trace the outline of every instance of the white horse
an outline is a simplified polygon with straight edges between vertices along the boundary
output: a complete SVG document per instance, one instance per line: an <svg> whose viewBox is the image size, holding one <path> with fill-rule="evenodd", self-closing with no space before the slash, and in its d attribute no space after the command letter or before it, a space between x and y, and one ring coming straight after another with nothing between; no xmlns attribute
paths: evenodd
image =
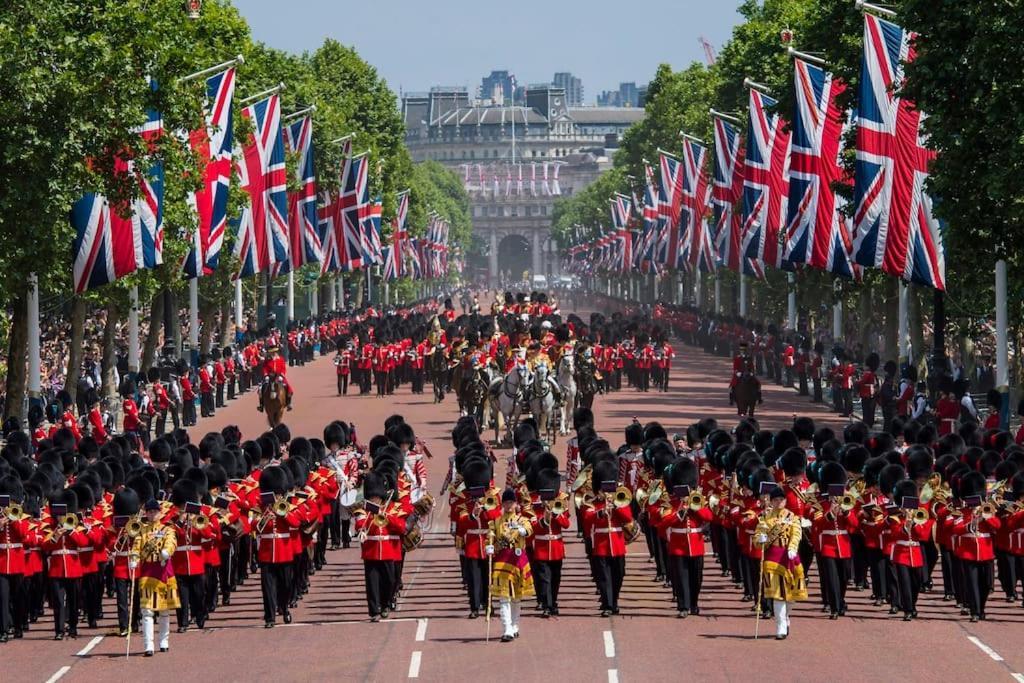
<svg viewBox="0 0 1024 683"><path fill-rule="evenodd" d="M536 419L540 433L545 435L550 447L555 444L557 432L556 417L556 407L560 390L559 386L549 374L549 370L547 364L542 363L537 366L527 389L527 396L532 415Z"/></svg>
<svg viewBox="0 0 1024 683"><path fill-rule="evenodd" d="M562 396L560 435L568 435L576 400L577 388L575 377L575 358L571 352L566 352L559 361L557 369L557 380Z"/></svg>
<svg viewBox="0 0 1024 683"><path fill-rule="evenodd" d="M491 400L492 418L494 420L495 444L500 444L499 431L503 421L507 441L511 443L513 430L518 422L521 413L525 387L529 384L531 375L528 368L524 365L517 364L502 378L495 380L491 385L489 392Z"/></svg>

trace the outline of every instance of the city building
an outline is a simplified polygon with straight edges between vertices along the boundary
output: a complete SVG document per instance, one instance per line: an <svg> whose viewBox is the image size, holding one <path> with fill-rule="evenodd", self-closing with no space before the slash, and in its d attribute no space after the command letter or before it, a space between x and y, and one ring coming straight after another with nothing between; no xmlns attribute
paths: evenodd
<svg viewBox="0 0 1024 683"><path fill-rule="evenodd" d="M553 83L554 85L561 88L565 91L567 104L571 107L581 107L584 103L584 90L582 80L571 73L567 72L559 72L554 74Z"/></svg>
<svg viewBox="0 0 1024 683"><path fill-rule="evenodd" d="M642 106L640 99L641 89L646 96L646 86L640 86L639 88L635 82L625 82L620 84L619 89L615 91L602 91L597 98L597 102L599 106L619 107L638 107Z"/></svg>
<svg viewBox="0 0 1024 683"><path fill-rule="evenodd" d="M565 90L551 84L525 85L521 106L491 104L488 99L473 100L465 87L436 87L425 93L407 93L402 100L407 146L414 161L434 160L458 171L470 196L474 236L481 246L487 272L493 283L500 278L519 280L524 274L550 276L560 275L560 258L550 232L554 205L558 197L577 193L611 165L610 151L627 128L644 117L642 108L570 107Z"/></svg>
<svg viewBox="0 0 1024 683"><path fill-rule="evenodd" d="M478 99L486 101L490 101L496 104L503 104L508 105L512 104L513 92L513 76L508 70L493 70L490 74L482 79L480 88L478 94Z"/></svg>

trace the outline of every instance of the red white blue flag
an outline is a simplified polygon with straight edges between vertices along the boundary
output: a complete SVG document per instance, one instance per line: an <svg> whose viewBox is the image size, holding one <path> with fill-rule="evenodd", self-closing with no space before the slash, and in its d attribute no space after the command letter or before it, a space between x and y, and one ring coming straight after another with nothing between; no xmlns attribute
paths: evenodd
<svg viewBox="0 0 1024 683"><path fill-rule="evenodd" d="M249 200L236 224L235 253L241 264L235 278L251 276L271 269L288 258L288 219L287 180L284 149L281 127L280 96L273 95L243 109L242 116L252 122L253 130L243 150L242 158L237 165L242 187Z"/></svg>
<svg viewBox="0 0 1024 683"><path fill-rule="evenodd" d="M621 194L617 194L611 202L611 209L614 232L614 246L615 250L612 267L616 272L625 273L630 271L633 261L632 251L633 243L633 237L629 228L629 219L632 210L631 205L632 201L630 197Z"/></svg>
<svg viewBox="0 0 1024 683"><path fill-rule="evenodd" d="M362 222L363 226L364 252L364 266L383 264L381 233L382 207L382 200L377 196L369 205Z"/></svg>
<svg viewBox="0 0 1024 683"><path fill-rule="evenodd" d="M190 194L189 201L198 218L198 227L193 237L193 245L184 265L185 277L189 279L212 273L217 267L227 225L228 194L232 167L233 124L232 103L235 84L235 69L231 68L206 80L205 126L188 134L192 151L206 165L202 169L202 186L199 191Z"/></svg>
<svg viewBox="0 0 1024 683"><path fill-rule="evenodd" d="M342 174L341 199L342 235L339 244L339 257L342 270L347 272L359 269L368 264L365 260L362 223L368 211L368 159L366 154L346 157Z"/></svg>
<svg viewBox="0 0 1024 683"><path fill-rule="evenodd" d="M854 260L861 265L878 268L902 279L945 290L945 265L941 225L932 213L932 200L924 189L934 152L926 148L921 125L925 117L911 102L896 96L894 92L904 79L904 65L914 59L913 34L888 21L865 14L864 47L859 98L855 183L856 207L854 218Z"/></svg>
<svg viewBox="0 0 1024 683"><path fill-rule="evenodd" d="M660 151L660 177L658 201L659 224L655 259L658 264L666 268L676 268L679 256L679 220L681 211L682 191L682 167L678 159Z"/></svg>
<svg viewBox="0 0 1024 683"><path fill-rule="evenodd" d="M343 270L342 250L345 243L344 238L344 225L343 204L340 191L336 192L321 192L320 205L318 210L319 232L322 237L322 249L321 274ZM351 153L351 139L342 141L342 158L347 160ZM345 176L343 170L340 185L343 189Z"/></svg>
<svg viewBox="0 0 1024 683"><path fill-rule="evenodd" d="M720 264L739 273L742 264L744 274L762 276L764 272L759 263L745 257L742 247L742 215L736 208L743 195L743 172L745 160L744 149L739 131L734 125L716 116L714 121L715 147L714 180L711 200L714 224L714 241Z"/></svg>
<svg viewBox="0 0 1024 683"><path fill-rule="evenodd" d="M289 245L288 259L275 271L282 274L310 263L319 263L322 257L322 240L316 207L317 195L313 159L312 132L312 117L305 116L284 127L285 140L289 151L298 154L296 173L299 189L288 193Z"/></svg>
<svg viewBox="0 0 1024 683"><path fill-rule="evenodd" d="M834 184L840 182L844 176L840 163L842 126L842 113L835 100L845 89L845 85L820 67L800 59L795 59L796 115L792 131L788 212L785 259L796 264L806 263L812 267L850 278L854 277L855 271L851 262L852 240L850 221L842 211L843 200L834 191Z"/></svg>
<svg viewBox="0 0 1024 683"><path fill-rule="evenodd" d="M759 260L762 264L783 268L783 246L780 239L785 237L784 227L787 215L790 135L785 129L784 120L777 114L770 114L768 110L776 105L777 101L752 87L749 91L749 118L744 175L742 249L747 257Z"/></svg>
<svg viewBox="0 0 1024 683"><path fill-rule="evenodd" d="M706 168L707 149L704 145L692 140L684 140L683 181L680 223L682 232L681 239L680 267L687 263L705 272L715 271L716 259L707 224L706 216L710 194L710 188Z"/></svg>
<svg viewBox="0 0 1024 683"><path fill-rule="evenodd" d="M405 191L398 196L398 205L395 217L392 221L391 230L391 245L385 246L383 252L384 271L383 275L384 279L389 280L400 278L406 275L404 264L405 257L409 249L406 223L409 206L409 192Z"/></svg>
<svg viewBox="0 0 1024 683"><path fill-rule="evenodd" d="M73 245L74 262L73 267L74 291L78 293L104 285L140 269L154 268L162 263L164 170L162 161L147 162L146 171L137 168L135 160L118 157L114 163L114 172L124 183L137 185L137 196L133 201L112 207L105 196L90 192L73 204L70 219L76 233ZM162 134L162 119L156 110L147 110L147 122L137 130L150 145ZM155 90L155 82L150 85Z"/></svg>

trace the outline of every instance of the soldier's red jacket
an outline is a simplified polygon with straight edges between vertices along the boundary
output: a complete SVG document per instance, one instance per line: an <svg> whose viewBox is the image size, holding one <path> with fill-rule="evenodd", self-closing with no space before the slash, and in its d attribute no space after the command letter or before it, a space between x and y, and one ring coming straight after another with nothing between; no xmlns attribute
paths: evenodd
<svg viewBox="0 0 1024 683"><path fill-rule="evenodd" d="M592 545L592 555L599 557L621 557L626 555L626 546L625 525L633 521L632 511L629 506L619 507L612 506L610 511L606 511L606 502L599 499L583 510L583 518L588 530Z"/></svg>
<svg viewBox="0 0 1024 683"><path fill-rule="evenodd" d="M355 526L357 532L362 532L366 533L361 545L361 558L365 560L388 561L398 561L402 559L402 537L406 532L406 520L405 513L398 503L393 502L388 504L386 508L382 513L384 524L379 524L376 515L363 515L357 518Z"/></svg>
<svg viewBox="0 0 1024 683"><path fill-rule="evenodd" d="M702 557L704 553L704 541L703 534L705 525L711 522L713 514L707 506L695 511L687 509L686 501L671 498L672 509L659 508L657 515L650 520L664 536L668 543L667 549L670 556ZM676 511L681 508L686 511L682 519Z"/></svg>

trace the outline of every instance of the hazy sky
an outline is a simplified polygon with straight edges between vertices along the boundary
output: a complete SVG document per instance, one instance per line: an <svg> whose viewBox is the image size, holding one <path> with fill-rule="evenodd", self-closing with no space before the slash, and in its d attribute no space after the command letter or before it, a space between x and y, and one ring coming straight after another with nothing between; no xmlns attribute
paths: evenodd
<svg viewBox="0 0 1024 683"><path fill-rule="evenodd" d="M518 83L549 82L556 71L570 71L583 80L586 102L592 104L600 90L616 89L621 81L648 82L659 63L668 62L677 68L705 57L698 38L703 35L718 49L731 34L740 0L638 0L611 3L606 0L358 0L233 0L249 22L255 38L277 48L295 52L315 49L327 36L354 47L396 90L423 91L434 85L466 85L473 94L482 77L494 69L507 69L516 74Z"/></svg>

